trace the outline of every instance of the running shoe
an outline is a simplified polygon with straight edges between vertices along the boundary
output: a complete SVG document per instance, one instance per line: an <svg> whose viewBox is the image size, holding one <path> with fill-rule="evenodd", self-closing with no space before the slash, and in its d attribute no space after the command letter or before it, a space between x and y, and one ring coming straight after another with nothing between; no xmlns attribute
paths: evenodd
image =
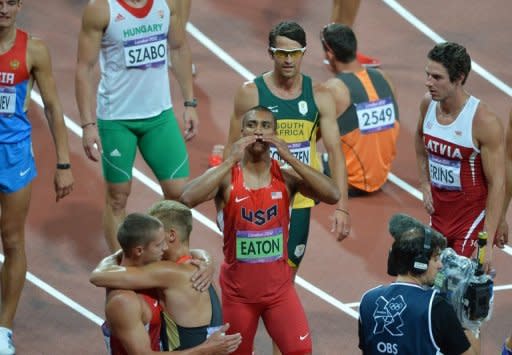
<svg viewBox="0 0 512 355"><path fill-rule="evenodd" d="M12 337L12 331L9 329L4 327L0 327L0 355L14 355L15 353L15 349Z"/></svg>
<svg viewBox="0 0 512 355"><path fill-rule="evenodd" d="M214 145L213 149L211 153L208 158L208 166L209 168L214 167L220 165L223 161L223 154L224 146L222 145Z"/></svg>
<svg viewBox="0 0 512 355"><path fill-rule="evenodd" d="M368 68L372 68L381 66L381 61L378 59L371 57L365 55L359 52L357 52L356 57L360 64Z"/></svg>
<svg viewBox="0 0 512 355"><path fill-rule="evenodd" d="M357 53L356 58L361 65L367 68L373 68L381 66L381 61L375 58L369 57L358 52ZM323 63L326 65L330 65L329 61L327 59L323 59Z"/></svg>

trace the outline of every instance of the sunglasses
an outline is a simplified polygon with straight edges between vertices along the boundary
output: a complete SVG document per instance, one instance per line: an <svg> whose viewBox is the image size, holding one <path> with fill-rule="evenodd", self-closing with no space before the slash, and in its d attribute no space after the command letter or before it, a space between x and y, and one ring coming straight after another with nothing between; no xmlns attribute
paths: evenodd
<svg viewBox="0 0 512 355"><path fill-rule="evenodd" d="M269 49L275 57L282 60L287 58L289 55L292 59L296 59L305 53L306 47L290 49L286 49L270 47Z"/></svg>

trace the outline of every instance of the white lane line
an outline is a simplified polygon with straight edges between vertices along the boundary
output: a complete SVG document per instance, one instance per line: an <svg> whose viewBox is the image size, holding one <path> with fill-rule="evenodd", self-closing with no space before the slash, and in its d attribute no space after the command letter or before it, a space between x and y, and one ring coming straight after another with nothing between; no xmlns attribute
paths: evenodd
<svg viewBox="0 0 512 355"><path fill-rule="evenodd" d="M338 300L332 296L305 280L297 276L295 282L302 287L320 298L326 302L337 308L347 314L356 319L358 319L359 315L356 311L352 310L348 305Z"/></svg>
<svg viewBox="0 0 512 355"><path fill-rule="evenodd" d="M436 43L446 42L446 40L435 32L395 0L381 0L408 22L429 38ZM512 96L512 88L487 70L472 59L472 69L483 78L503 92L509 96Z"/></svg>
<svg viewBox="0 0 512 355"><path fill-rule="evenodd" d="M506 285L494 286L494 291L495 291L512 290L512 284L508 284Z"/></svg>
<svg viewBox="0 0 512 355"><path fill-rule="evenodd" d="M103 319L74 301L70 298L29 272L26 272L26 279L37 287L49 294L51 296L73 309L77 312L90 320L100 326L103 322ZM0 253L0 263L4 263L4 255Z"/></svg>
<svg viewBox="0 0 512 355"><path fill-rule="evenodd" d="M423 199L422 193L417 189L397 176L390 172L388 175L388 181L392 182L393 183L419 200L422 201Z"/></svg>

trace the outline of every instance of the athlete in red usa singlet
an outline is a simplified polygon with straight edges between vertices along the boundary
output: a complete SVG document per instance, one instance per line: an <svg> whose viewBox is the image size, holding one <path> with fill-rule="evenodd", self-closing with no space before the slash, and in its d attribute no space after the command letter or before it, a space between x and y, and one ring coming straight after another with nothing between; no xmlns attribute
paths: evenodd
<svg viewBox="0 0 512 355"><path fill-rule="evenodd" d="M151 350L159 352L161 349L160 342L161 320L161 315L162 309L159 304L158 300L147 294L137 292L137 297L139 297L145 315L150 315L149 322L144 325L144 327L148 333L150 341ZM102 326L102 330L109 355L126 355L128 354L121 342L117 337L113 336L107 322L104 322ZM132 293L132 291L119 291L122 292L128 292Z"/></svg>
<svg viewBox="0 0 512 355"><path fill-rule="evenodd" d="M233 167L231 173L232 188L229 199L220 214L223 224L225 261L221 267L220 284L222 288L224 319L242 333L243 343L246 336L254 337L260 315L265 322L267 329L285 354L297 350L308 350L311 346L308 323L292 282L292 271L287 262L287 250L288 234L290 199L277 161L272 159L270 168L271 182L266 186L256 189L249 189L244 186L243 173L240 162ZM245 342L240 350L240 354L246 354L251 351L253 346L250 342ZM308 336L303 341L299 339Z"/></svg>
<svg viewBox="0 0 512 355"><path fill-rule="evenodd" d="M468 93L463 87L471 68L471 59L463 46L452 42L436 44L428 53L428 59L425 69L427 75L426 86L429 92L425 95L420 105L420 113L415 140L416 153L424 205L431 218L432 226L443 234L448 240L449 245L459 254L470 257L476 248L475 242L479 232L487 232L492 245L503 246L503 241L495 237L503 204L504 192L504 135L500 120L491 112L487 106ZM488 272L492 270L493 248L487 248L484 263L484 270Z"/></svg>
<svg viewBox="0 0 512 355"><path fill-rule="evenodd" d="M330 204L336 203L341 195L337 187L331 179L299 161L290 151L287 144L275 136L276 123L272 112L266 107L256 106L242 116L242 138L233 144L228 156L223 163L188 183L181 197L182 202L192 207L204 201L214 198L219 212L218 223L224 234L224 262L222 266L220 280L224 320L231 324L230 332L241 332L243 341L235 354L252 354L253 342L259 319L262 318L269 333L283 354L312 354L311 335L303 308L293 285L291 270L287 263L287 247L291 197L297 192ZM278 162L270 158L269 151L270 144L274 145L281 157L292 168L281 169Z"/></svg>
<svg viewBox="0 0 512 355"><path fill-rule="evenodd" d="M283 248L289 237L288 233L290 201L278 162L272 159L270 168L271 180L270 184L258 189L249 189L244 186L244 179L241 164L234 165L231 172L231 183L233 187L229 199L221 213L223 223L225 262L222 267L221 282L231 298L249 302L262 301L283 293L290 284L291 270L287 263L287 248ZM253 275L254 264L258 264L258 275ZM273 276L270 280L267 275L271 273Z"/></svg>

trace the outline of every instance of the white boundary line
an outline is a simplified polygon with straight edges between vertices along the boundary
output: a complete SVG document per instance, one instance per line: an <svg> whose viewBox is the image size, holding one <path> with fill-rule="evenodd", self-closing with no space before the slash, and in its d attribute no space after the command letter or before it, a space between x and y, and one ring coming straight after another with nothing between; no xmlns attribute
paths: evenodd
<svg viewBox="0 0 512 355"><path fill-rule="evenodd" d="M60 301L77 312L90 320L100 326L103 322L103 319L85 308L53 287L48 284L29 272L26 272L26 279L37 287L49 294L51 296ZM0 253L0 263L4 263L4 255Z"/></svg>
<svg viewBox="0 0 512 355"><path fill-rule="evenodd" d="M381 0L408 22L426 36L436 43L446 42L446 40L435 32L395 0ZM494 75L485 69L479 64L472 59L472 70L474 71L490 83L509 96L512 96L512 88Z"/></svg>
<svg viewBox="0 0 512 355"><path fill-rule="evenodd" d="M493 290L495 291L512 290L512 284L508 284L504 285L494 286Z"/></svg>

